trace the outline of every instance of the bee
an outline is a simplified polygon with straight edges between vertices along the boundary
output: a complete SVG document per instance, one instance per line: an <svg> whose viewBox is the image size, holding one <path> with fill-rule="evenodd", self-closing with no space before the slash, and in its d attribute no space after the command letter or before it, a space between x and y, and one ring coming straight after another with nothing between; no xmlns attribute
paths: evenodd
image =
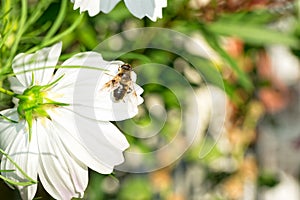
<svg viewBox="0 0 300 200"><path fill-rule="evenodd" d="M112 99L114 102L118 102L124 99L125 95L130 93L134 91L133 86L131 75L132 69L131 65L127 64L123 64L118 68L118 72L116 76L112 79L106 83L104 85L102 89L100 90L103 90L107 88L111 88L112 90L112 94L111 92L112 98ZM136 96L136 93L135 92L132 94Z"/></svg>

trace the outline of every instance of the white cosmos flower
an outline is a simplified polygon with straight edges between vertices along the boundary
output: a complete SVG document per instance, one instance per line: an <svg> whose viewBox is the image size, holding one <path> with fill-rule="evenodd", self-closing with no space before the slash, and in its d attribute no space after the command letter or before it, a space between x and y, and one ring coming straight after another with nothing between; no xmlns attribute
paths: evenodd
<svg viewBox="0 0 300 200"><path fill-rule="evenodd" d="M103 60L100 54L93 52L89 52L78 54L64 62L62 66L66 67L55 70L61 50L61 42L51 47L40 50L33 54L18 54L14 60L13 67L16 78L11 78L11 89L18 94L23 94L17 102L17 107L1 111L1 114L16 122L0 119L0 147L33 179L39 179L48 193L55 199L61 199L82 198L88 183L88 168L104 174L112 173L113 167L123 162L123 151L130 146L123 134L112 124L107 121L129 118L136 114L137 110L132 103L142 103L140 95L142 91L140 87L134 84L138 101L130 101L132 95L128 94L125 100L115 103L109 97L96 103L88 97L94 98L98 101L103 94L97 89L102 87L102 79L112 78L103 69L111 67L115 69L116 65ZM27 186L17 186L23 199L33 199L37 189L37 184ZM1 172L4 176L15 181L24 181L25 178L20 171L16 170L12 172ZM1 170L15 169L15 165L4 156L1 157ZM98 70L73 68L80 65L84 66L95 67L103 70ZM92 74L92 78L87 80L81 79ZM73 92L79 92L85 88L84 93L78 95ZM117 111L123 116L119 118ZM95 108L91 115L89 111ZM119 103L122 107L114 105ZM80 107L84 108L82 114ZM98 82L94 80L98 77Z"/></svg>
<svg viewBox="0 0 300 200"><path fill-rule="evenodd" d="M167 0L124 0L125 4L131 13L136 17L141 19L142 18L146 16L152 20L156 22L157 18L162 18L162 8L166 7L167 5ZM71 0L72 3L74 3L74 10L80 8L80 12L88 11L89 16L94 16L98 14L100 12L108 13L122 0Z"/></svg>

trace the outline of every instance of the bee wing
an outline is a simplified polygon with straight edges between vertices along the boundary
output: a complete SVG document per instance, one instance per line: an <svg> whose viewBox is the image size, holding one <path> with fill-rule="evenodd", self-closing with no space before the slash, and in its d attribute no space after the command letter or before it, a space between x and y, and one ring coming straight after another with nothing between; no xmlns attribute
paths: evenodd
<svg viewBox="0 0 300 200"><path fill-rule="evenodd" d="M107 82L106 82L100 90L100 91L109 90L107 89L112 89L113 85L113 81L112 80Z"/></svg>
<svg viewBox="0 0 300 200"><path fill-rule="evenodd" d="M119 86L120 78L119 76L115 76L114 78L104 84L102 88L101 87L100 91L108 90L110 91L114 89Z"/></svg>
<svg viewBox="0 0 300 200"><path fill-rule="evenodd" d="M131 80L132 82L136 82L137 76L135 72L133 71L132 70L130 76L131 74Z"/></svg>
<svg viewBox="0 0 300 200"><path fill-rule="evenodd" d="M134 92L133 96L135 97L137 105L138 105L142 104L144 100L143 99L140 95L142 94L144 90L143 89L143 88L138 85L137 84L133 82L132 84L133 86L133 92Z"/></svg>
<svg viewBox="0 0 300 200"><path fill-rule="evenodd" d="M127 96L129 103L133 105L134 106L141 105L139 104L143 103L143 99L140 95L143 91L143 89L135 83L133 82L131 82L130 86L130 90L131 90L127 95Z"/></svg>

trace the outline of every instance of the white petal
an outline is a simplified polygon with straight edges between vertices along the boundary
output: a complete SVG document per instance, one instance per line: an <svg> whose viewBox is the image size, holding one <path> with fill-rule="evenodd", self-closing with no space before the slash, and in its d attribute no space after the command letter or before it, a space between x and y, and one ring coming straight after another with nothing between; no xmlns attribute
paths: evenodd
<svg viewBox="0 0 300 200"><path fill-rule="evenodd" d="M94 104L92 107L81 108L81 113L91 113L91 112L95 113L96 119L100 120L119 121L131 118L135 116L138 112L137 106L141 104L144 100L139 96L142 94L143 90L141 87L134 83L136 76L135 72L131 73L133 83L130 87L134 90L130 93L126 94L122 101L115 102L112 95L114 88L103 89L103 86L115 76L117 72L118 66L113 66L113 65L108 68L111 72L109 73L114 75L112 76L105 73L100 78L97 84L98 88L96 90L96 94ZM90 108L94 111L89 110Z"/></svg>
<svg viewBox="0 0 300 200"><path fill-rule="evenodd" d="M12 91L13 90L15 93L19 94L22 94L26 88L16 77L9 77L8 79L10 83L10 87Z"/></svg>
<svg viewBox="0 0 300 200"><path fill-rule="evenodd" d="M146 16L146 11L151 14L153 15L154 14L155 4L153 0L124 0L127 7L132 14L138 18L140 18L140 19Z"/></svg>
<svg viewBox="0 0 300 200"><path fill-rule="evenodd" d="M91 118L95 118L102 121L117 121L126 119L131 118L136 115L138 111L137 106L143 102L142 98L139 95L143 92L142 88L138 86L134 83L133 85L134 91L126 96L123 101L118 102L114 102L111 96L113 88L108 88L104 90L103 89L104 84L110 81L114 78L118 71L119 66L124 63L116 61L112 63L103 60L100 54L92 53L88 54L81 54L85 56L80 60L74 58L73 62L64 63L64 65L75 65L75 63L79 63L76 65L82 65L92 67L97 67L101 70L81 69L76 79L75 73L69 73L73 75L66 79L69 79L77 82L74 86L73 103L74 111L80 114ZM134 82L136 79L136 74L132 71L132 78Z"/></svg>
<svg viewBox="0 0 300 200"><path fill-rule="evenodd" d="M86 71L89 72L96 73L101 72L102 74L106 66L110 64L102 58L101 54L94 52L83 52L85 53L80 53L73 56L62 64L62 66L72 66L69 68L62 68L58 69L54 77L54 79L58 78L63 75L64 75L62 81L59 81L58 85L62 85L62 86L76 83L77 85L79 81L86 81L82 79L78 80L78 72L82 73ZM95 68L93 69L85 69L88 67ZM79 66L83 66L82 68L78 68ZM73 66L75 68L70 68Z"/></svg>
<svg viewBox="0 0 300 200"><path fill-rule="evenodd" d="M159 8L162 7L160 8L167 7L167 0L155 0L156 6L157 7Z"/></svg>
<svg viewBox="0 0 300 200"><path fill-rule="evenodd" d="M81 66L98 67L104 64L104 66L108 64L108 62L103 60L102 55L96 52L82 52L84 53L79 53L73 56L69 59L65 61L62 65L67 66ZM99 63L96 62L101 62Z"/></svg>
<svg viewBox="0 0 300 200"><path fill-rule="evenodd" d="M112 123L108 122L98 122L98 126L102 128L101 129L104 135L109 142L117 148L123 151L127 149L129 147L129 143L128 143L126 138L125 137Z"/></svg>
<svg viewBox="0 0 300 200"><path fill-rule="evenodd" d="M121 100L117 102L113 101L112 92L114 92L109 90L107 91L103 91L99 90L98 94L97 94L94 102L94 106L91 108L86 107L84 108L77 108L80 109L81 113L85 113L87 115L92 112L96 114L95 115L96 119L100 120L119 121L131 118L135 116L138 112L138 105L140 105L143 101L143 100L140 96L143 91L143 89L139 86L135 84L133 84L133 92L130 93L125 95L125 97ZM100 83L99 85L104 85ZM89 109L93 109L94 110L89 110Z"/></svg>
<svg viewBox="0 0 300 200"><path fill-rule="evenodd" d="M23 126L17 128L17 132L16 136L12 142L8 145L6 149L4 149L6 153L10 156L10 158L20 166L22 170L26 172L32 179L37 180L38 155L37 144L36 137L36 127L34 123L33 125L32 134L33 136L29 144L28 139L28 134L26 126L23 123ZM15 171L13 172L1 173L6 177L12 180L17 181L28 181L16 168L7 158L3 156L1 162L1 169L15 169ZM20 191L21 197L24 199L33 199L37 189L37 184L33 184L35 185L25 186L26 187L20 186L16 186Z"/></svg>
<svg viewBox="0 0 300 200"><path fill-rule="evenodd" d="M158 17L159 18L162 18L162 8L167 6L167 0L124 0L127 7L132 14L140 19L146 16L150 18L152 21L156 21Z"/></svg>
<svg viewBox="0 0 300 200"><path fill-rule="evenodd" d="M55 124L55 127L60 127L61 130L65 129L68 135L63 137L68 137L72 136L74 138L74 142L81 144L84 147L75 147L69 150L73 151L78 152L78 150L83 148L95 159L101 164L106 167L110 168L123 162L124 158L123 157L122 151L128 147L129 145L126 139L119 130L114 127L110 122L101 122L93 120L74 114L73 112L66 109L61 108L55 110L55 112L49 114L51 118ZM78 158L80 159L84 159L83 162L89 166L84 160L89 161L84 158ZM79 153L79 156L85 154ZM67 141L64 143L68 145Z"/></svg>
<svg viewBox="0 0 300 200"><path fill-rule="evenodd" d="M74 93L75 88L78 93L81 93L81 88L85 93L88 88L94 88L100 73L102 74L105 66L109 64L107 61L104 61L101 55L95 52L86 52L84 53L80 53L75 55L63 63L62 66L72 66L69 68L61 68L57 70L53 79L55 80L62 76L64 77L55 85L51 91L56 94L53 100L66 103L73 103ZM80 99L74 101L77 103L82 103L87 97L82 94ZM85 69L84 67L92 67L96 69ZM77 68L80 66L84 68ZM92 93L94 95L94 89ZM73 66L75 68L70 68Z"/></svg>
<svg viewBox="0 0 300 200"><path fill-rule="evenodd" d="M18 130L21 130L24 125L25 121L23 121L20 123L13 123L8 121L8 120L1 118L0 119L0 148L2 149L6 149L8 145L12 143L16 137L18 133ZM14 108L12 109L7 109L0 112L2 115L10 119L15 121L19 121L17 110L18 109Z"/></svg>
<svg viewBox="0 0 300 200"><path fill-rule="evenodd" d="M93 16L99 13L100 11L100 0L99 1L97 0L98 1L92 0L83 0L85 1L81 1L80 7L80 11L81 13L85 11L88 11L88 14L91 16Z"/></svg>
<svg viewBox="0 0 300 200"><path fill-rule="evenodd" d="M111 11L116 5L120 0L81 0L72 0L70 1L74 3L74 5L73 9L75 10L79 8L81 13L85 11L88 11L89 16L94 16L101 12L107 13Z"/></svg>
<svg viewBox="0 0 300 200"><path fill-rule="evenodd" d="M94 157L82 143L79 139L75 138L66 128L61 126L62 125L54 121L53 124L54 122L55 127L60 134L59 133L59 137L64 141L68 141L63 143L65 144L64 145L67 150L72 156L76 157L82 162L86 165L93 170L103 174L109 174L113 171L113 166L109 166L102 162L98 160Z"/></svg>
<svg viewBox="0 0 300 200"><path fill-rule="evenodd" d="M74 3L74 5L73 9L75 10L79 8L82 2L82 0L71 0L72 3Z"/></svg>
<svg viewBox="0 0 300 200"><path fill-rule="evenodd" d="M53 89L54 92L62 95L56 95L61 98L54 100L66 103L72 103L73 105L74 111L82 115L99 120L106 121L117 121L131 118L136 115L138 111L137 106L143 102L142 98L139 96L144 90L135 84L133 84L134 89L137 94L132 93L122 101L118 102L113 102L111 96L112 91L108 87L108 90L102 91L102 89L105 83L110 81L117 74L119 66L124 63L119 61L109 62L105 61L100 54L93 52L87 52L76 55L62 64L65 66L83 66L96 68L95 70L83 68L84 69L77 69L63 68L59 69L55 75L55 79L64 74L64 76ZM132 78L134 82L136 78L136 74L132 71Z"/></svg>
<svg viewBox="0 0 300 200"><path fill-rule="evenodd" d="M47 68L50 67L55 67L57 64L61 51L62 46L62 42L60 42L48 48L45 48L37 52L38 60L35 64L35 69L43 67L46 67L42 70L39 70L35 71L35 79L36 83L43 85L48 84L51 79L53 75L53 68Z"/></svg>
<svg viewBox="0 0 300 200"><path fill-rule="evenodd" d="M24 64L24 59L25 61L26 54L22 53L20 53L14 58L13 62L12 67L15 73L19 72L20 71L24 71L29 70L29 66ZM20 74L16 74L16 76L21 83L26 87L28 87L30 84L31 80L31 76L28 75L28 73L22 73Z"/></svg>
<svg viewBox="0 0 300 200"><path fill-rule="evenodd" d="M19 80L15 77L9 77L8 79L10 83L10 87L12 91L13 90L16 94L22 94L26 88L26 87L21 84ZM14 105L18 105L19 99L15 98L13 98L12 101L14 104Z"/></svg>
<svg viewBox="0 0 300 200"><path fill-rule="evenodd" d="M44 187L50 195L57 199L70 199L73 197L79 198L83 197L83 193L87 185L88 181L88 171L86 166L82 162L78 160L67 152L62 142L59 137L57 132L53 131L53 126L50 120L46 119L42 119L37 123L39 132L38 137L38 145L40 153L40 163L38 171L40 179Z"/></svg>
<svg viewBox="0 0 300 200"><path fill-rule="evenodd" d="M126 96L123 101L118 102L114 102L111 96L112 92L112 88L102 90L105 83L109 82L117 74L119 66L123 64L123 62L119 61L110 62L103 60L102 55L95 52L84 52L86 53L81 53L74 56L62 64L64 66L85 66L82 68L62 68L58 69L54 77L56 79L63 75L63 77L52 89L53 94L50 98L59 102L72 104L74 111L79 114L90 118L105 121L117 121L131 118L136 115L138 111L137 106L143 102L143 99L139 96L144 90L133 82L134 91ZM134 82L136 79L136 74L132 71L132 78ZM86 67L92 67L95 69L89 69Z"/></svg>
<svg viewBox="0 0 300 200"><path fill-rule="evenodd" d="M56 66L61 50L62 43L60 42L50 47L42 49L32 54L25 54L23 53L19 54L14 58L12 66L14 72L19 81L26 87L30 86L32 82L32 75L34 75L34 83L37 85L43 85L48 84L51 79L54 70L54 66Z"/></svg>
<svg viewBox="0 0 300 200"><path fill-rule="evenodd" d="M86 4L89 3L89 0L75 0L75 3L74 0L71 0L72 3L74 3L74 5L73 9L75 10L79 8L80 8L80 13L87 10L84 8L86 8ZM96 3L94 4L92 5L94 5L98 4Z"/></svg>
<svg viewBox="0 0 300 200"><path fill-rule="evenodd" d="M69 153L75 156L89 167L94 170L100 173L104 174L108 174L112 172L114 166L110 166L104 162L97 159L94 155L87 150L89 149L85 147L80 139L77 135L77 131L78 131L76 126L74 123L74 114L68 110L66 109L57 109L53 112L49 111L49 115L50 115L53 122L54 131L58 132L61 139L61 140L66 141L64 144L66 148L67 148Z"/></svg>
<svg viewBox="0 0 300 200"><path fill-rule="evenodd" d="M105 13L109 13L117 4L118 2L119 4L120 0L101 0L100 3L101 1L100 7L101 5L101 11L103 11Z"/></svg>
<svg viewBox="0 0 300 200"><path fill-rule="evenodd" d="M155 0L155 9L154 16L148 16L152 21L156 21L156 18L162 18L162 8L167 7L167 0Z"/></svg>

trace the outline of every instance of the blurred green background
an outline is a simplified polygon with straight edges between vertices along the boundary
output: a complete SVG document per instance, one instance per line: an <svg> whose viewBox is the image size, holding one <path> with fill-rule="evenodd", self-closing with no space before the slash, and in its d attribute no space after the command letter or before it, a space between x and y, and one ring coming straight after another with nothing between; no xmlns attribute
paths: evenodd
<svg viewBox="0 0 300 200"><path fill-rule="evenodd" d="M189 119L195 115L200 126L194 142L180 158L164 168L147 173L128 173L116 170L113 175L103 175L90 171L90 182L85 194L85 199L96 200L104 199L139 200L155 199L159 200L236 199L300 199L299 180L300 159L299 155L300 141L299 79L300 75L299 68L300 5L299 1L280 0L276 1L266 0L213 0L209 1L199 0L169 0L167 7L163 9L163 18L153 22L147 18L137 19L129 12L122 1L108 14L101 13L94 17L90 17L85 13L80 15L78 10L74 11L69 1L40 1L30 0L28 6L28 16L36 16L32 21L27 21L28 25L18 41L17 47L14 48L21 19L20 11L21 5L19 1L11 1L14 5L11 10L5 10L6 0L1 0L0 5L1 10L0 39L0 85L9 88L6 77L11 73L10 64L11 60L18 52L31 52L40 47L47 46L59 40L63 40L63 60L78 52L93 50L103 41L121 32L135 28L152 27L160 27L177 31L188 36L204 47L209 56L198 55L187 44L185 51L193 55L187 60L176 54L164 50L140 49L122 55L117 58L135 67L154 63L166 66L180 74L194 90L197 104L197 108L188 101L190 97L183 92L174 94L170 87L181 88L180 84L166 73L163 78L171 78L167 86L156 84L147 84L143 86L145 103L139 107L140 112L134 119L116 124L126 135L132 147L127 151L148 152L158 149L172 141L177 134L185 134L189 132ZM1 181L0 189L1 199L19 199L18 192L11 189ZM156 136L143 139L134 136L147 135L147 126L159 125L164 116L167 118ZM13 106L10 97L0 93L0 110ZM118 44L114 44L115 52L102 52L104 58L108 60L118 54L118 48L122 49L122 37ZM160 67L148 69L146 73L151 77L153 82L160 80ZM36 198L51 199L40 185ZM159 105L164 111L149 111L154 104ZM163 160L172 155L157 155L158 160ZM60 16L63 20L54 28L56 21ZM15 17L8 17L7 12L13 12ZM217 97L226 94L226 100ZM185 145L184 136L181 143L176 145ZM137 82L145 80L141 75ZM225 110L218 108L225 104ZM137 125L142 128L136 130Z"/></svg>

